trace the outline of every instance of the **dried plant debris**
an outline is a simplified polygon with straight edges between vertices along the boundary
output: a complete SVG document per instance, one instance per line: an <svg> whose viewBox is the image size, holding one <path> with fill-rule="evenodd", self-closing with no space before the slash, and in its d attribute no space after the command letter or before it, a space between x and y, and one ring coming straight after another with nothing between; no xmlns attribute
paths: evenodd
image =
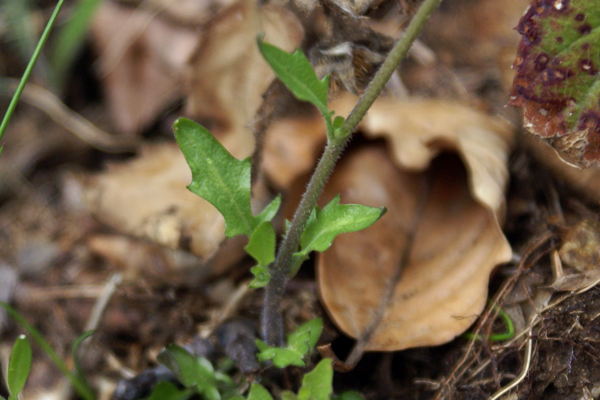
<svg viewBox="0 0 600 400"><path fill-rule="evenodd" d="M586 390L597 395L600 391L600 350L597 337L599 328L598 309L600 302L600 291L596 288L583 294L574 296L543 314L543 322L538 325L538 329L533 333L536 344L531 366L525 380L517 389L518 398L538 400L586 399L584 394Z"/></svg>
<svg viewBox="0 0 600 400"><path fill-rule="evenodd" d="M559 251L560 258L563 263L574 268L580 272L584 272L600 268L600 223L596 221L584 220L577 224L569 230Z"/></svg>
<svg viewBox="0 0 600 400"><path fill-rule="evenodd" d="M385 205L389 210L388 214L369 229L339 237L330 249L318 257L318 280L322 299L328 312L341 330L355 338L367 339L366 350L388 351L444 343L454 338L472 324L485 305L489 276L494 267L510 259L512 251L500 228L504 207L503 190L507 181L506 163L511 135L509 127L501 122L463 107L437 102L402 103L386 98L377 100L361 126L366 135L388 137L391 156L381 147L368 147L347 155L333 175L322 201L326 201L339 192L343 202L358 203L376 207ZM464 163L464 167L457 157L446 155L435 158L443 150L455 151Z"/></svg>
<svg viewBox="0 0 600 400"><path fill-rule="evenodd" d="M533 133L544 139L574 162L584 167L597 164L600 157L600 82L597 77L600 66L600 48L599 44L600 28L600 15L597 2L588 0L534 0L516 28L523 36L514 65L516 74L511 93L511 104L523 108L526 127Z"/></svg>

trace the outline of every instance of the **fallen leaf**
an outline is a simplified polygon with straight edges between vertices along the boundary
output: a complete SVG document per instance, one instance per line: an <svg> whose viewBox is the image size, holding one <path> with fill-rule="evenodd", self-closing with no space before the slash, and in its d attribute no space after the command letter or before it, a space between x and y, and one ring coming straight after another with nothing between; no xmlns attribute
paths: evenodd
<svg viewBox="0 0 600 400"><path fill-rule="evenodd" d="M557 291L574 291L582 289L600 281L600 270L596 269L594 270L590 270L580 273L575 274L565 275L559 278L554 282L547 288Z"/></svg>
<svg viewBox="0 0 600 400"><path fill-rule="evenodd" d="M596 221L584 220L577 224L569 230L565 236L563 244L559 251L560 258L563 263L574 268L579 271L582 272L598 269L600 265L600 223Z"/></svg>
<svg viewBox="0 0 600 400"><path fill-rule="evenodd" d="M435 101L400 102L382 97L375 103L360 126L367 136L383 136L388 140L390 156L383 146L371 145L347 155L334 173L322 199L324 203L340 192L343 203L356 203L376 207L387 206L389 211L380 221L363 231L340 236L329 250L318 257L318 278L321 296L327 310L340 329L354 338L362 338L374 330L365 348L372 351L394 351L410 347L436 345L448 342L468 328L485 306L490 273L495 266L510 259L512 251L500 228L504 210L504 190L508 177L506 164L511 136L509 125L461 106ZM338 114L346 108L343 99L334 106Z"/></svg>
<svg viewBox="0 0 600 400"><path fill-rule="evenodd" d="M293 51L300 43L303 38L303 29L296 17L290 12L277 4L267 4L260 7L253 1L241 1L226 9L212 20L203 33L203 39L198 49L190 60L188 76L188 95L186 107L186 114L200 121L214 121L208 128L237 159L248 157L254 149L254 138L248 127L262 101L261 96L273 79L275 75L260 54L256 41L257 35L261 32L265 33L264 40L287 51Z"/></svg>
<svg viewBox="0 0 600 400"><path fill-rule="evenodd" d="M90 210L101 221L122 232L141 237L171 248L180 248L188 250L205 261L213 257L224 237L224 220L220 213L206 201L188 191L186 187L191 180L191 172L180 149L174 144L163 144L151 147L146 147L137 159L118 165L111 165L107 171L92 177L86 182L86 197Z"/></svg>
<svg viewBox="0 0 600 400"><path fill-rule="evenodd" d="M598 46L600 31L600 14L595 2L587 0L534 0L516 28L523 35L514 65L516 74L511 93L511 105L522 107L524 111L525 127L534 134L540 136L573 162L585 167L597 164L600 157L600 116L598 99L600 92L600 82L598 78Z"/></svg>
<svg viewBox="0 0 600 400"><path fill-rule="evenodd" d="M293 182L301 175L311 170L318 156L324 147L326 139L326 129L322 116L315 111L309 115L279 119L270 126L265 137L263 160L261 167L272 183L282 189L288 189Z"/></svg>
<svg viewBox="0 0 600 400"><path fill-rule="evenodd" d="M99 56L97 63L97 71L100 77L102 87L107 99L106 103L112 119L118 130L131 135L146 127L158 118L163 110L184 93L182 86L185 63L197 45L199 37L196 29L171 23L152 12L141 8L137 9L120 6L110 1L102 2L90 28L92 43Z"/></svg>

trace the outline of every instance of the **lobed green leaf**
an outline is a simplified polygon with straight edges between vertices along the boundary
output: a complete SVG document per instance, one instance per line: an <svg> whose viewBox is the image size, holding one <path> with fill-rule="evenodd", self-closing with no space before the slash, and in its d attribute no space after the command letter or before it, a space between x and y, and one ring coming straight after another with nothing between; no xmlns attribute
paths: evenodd
<svg viewBox="0 0 600 400"><path fill-rule="evenodd" d="M335 237L343 233L359 231L368 227L377 221L387 211L385 207L377 208L353 204L339 205L340 197L338 194L331 202L321 209L316 207L308 222L305 230L302 235L301 242L301 251L295 254L304 256L313 251L318 251L322 252L328 249L331 245Z"/></svg>
<svg viewBox="0 0 600 400"><path fill-rule="evenodd" d="M253 216L250 206L250 175L251 167L249 158L241 161L231 155L208 130L193 121L183 118L179 118L174 125L175 136L180 147L192 172L192 183L188 186L189 190L208 201L221 212L225 220L227 238L242 234L250 236L258 225L258 220Z"/></svg>

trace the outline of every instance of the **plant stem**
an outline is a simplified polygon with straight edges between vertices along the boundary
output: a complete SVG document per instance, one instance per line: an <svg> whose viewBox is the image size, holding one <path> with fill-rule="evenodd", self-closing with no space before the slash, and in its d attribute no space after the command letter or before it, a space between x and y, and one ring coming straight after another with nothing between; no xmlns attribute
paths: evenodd
<svg viewBox="0 0 600 400"><path fill-rule="evenodd" d="M280 307L286 285L288 281L293 255L298 249L302 233L322 191L342 151L345 147L358 124L383 89L393 73L407 53L413 43L424 27L426 22L442 0L425 0L400 38L388 55L382 65L349 115L336 137L328 133L329 140L326 147L293 218L290 228L280 247L275 261L271 268L271 279L266 289L262 315L262 332L263 340L271 346L283 346L283 324Z"/></svg>
<svg viewBox="0 0 600 400"><path fill-rule="evenodd" d="M41 53L42 49L46 42L57 17L65 1L66 0L59 0L44 30L22 77L18 87L11 101L0 126L0 140L1 140L18 102L26 84ZM2 150L0 146L0 154Z"/></svg>

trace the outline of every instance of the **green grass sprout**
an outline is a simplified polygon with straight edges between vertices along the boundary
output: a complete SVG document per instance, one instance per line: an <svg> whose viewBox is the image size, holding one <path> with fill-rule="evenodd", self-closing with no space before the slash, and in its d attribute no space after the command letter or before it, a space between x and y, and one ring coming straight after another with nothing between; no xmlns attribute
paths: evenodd
<svg viewBox="0 0 600 400"><path fill-rule="evenodd" d="M63 5L66 0L59 0L45 28L26 68L19 85L13 96L0 125L0 140L1 140L7 127L26 84L40 55L43 48L49 36L50 32ZM0 155L1 155L3 147L0 145Z"/></svg>

